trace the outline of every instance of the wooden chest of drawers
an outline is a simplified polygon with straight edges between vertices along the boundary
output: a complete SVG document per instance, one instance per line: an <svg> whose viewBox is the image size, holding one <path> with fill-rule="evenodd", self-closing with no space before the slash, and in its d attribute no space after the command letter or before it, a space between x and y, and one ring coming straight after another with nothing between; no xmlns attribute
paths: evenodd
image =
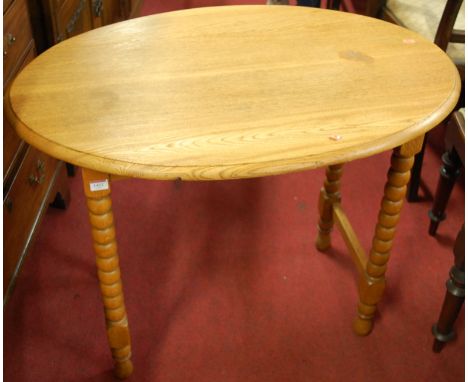
<svg viewBox="0 0 468 382"><path fill-rule="evenodd" d="M65 164L47 156L28 145L18 137L15 131L4 118L3 135L3 182L4 208L3 217L4 227L3 231L4 239L4 305L13 289L17 275L32 243L43 214L51 202L62 208L66 206L69 196L66 179ZM139 10L140 0L5 0L3 7L4 14L3 67L4 92L21 69L25 66L38 54L60 41L100 26L135 16Z"/></svg>
<svg viewBox="0 0 468 382"><path fill-rule="evenodd" d="M39 53L53 45L68 38L97 27L124 20L138 14L141 1L139 0L29 0L29 7L32 14L32 18L34 34Z"/></svg>
<svg viewBox="0 0 468 382"><path fill-rule="evenodd" d="M4 119L3 132L3 204L3 220L4 226L3 230L4 244L3 248L4 266L4 304L12 291L18 273L30 247L42 216L48 205L55 199L58 191L63 196L62 201L68 200L68 190L64 180L66 176L63 163L47 156L30 147L17 136L13 128ZM10 85L16 74L36 56L35 46L28 11L28 5L26 0L12 0L4 3L3 68L4 91Z"/></svg>

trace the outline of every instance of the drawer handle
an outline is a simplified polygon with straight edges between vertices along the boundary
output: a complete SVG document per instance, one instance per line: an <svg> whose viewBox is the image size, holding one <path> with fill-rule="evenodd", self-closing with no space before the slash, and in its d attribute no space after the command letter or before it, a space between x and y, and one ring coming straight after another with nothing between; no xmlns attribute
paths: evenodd
<svg viewBox="0 0 468 382"><path fill-rule="evenodd" d="M38 175L40 176L30 174L28 178L29 181L31 185L38 184L43 184L45 179L45 175L44 174Z"/></svg>
<svg viewBox="0 0 468 382"><path fill-rule="evenodd" d="M10 47L13 43L17 42L16 41L16 37L10 33L8 33L7 36L7 42Z"/></svg>
<svg viewBox="0 0 468 382"><path fill-rule="evenodd" d="M84 0L81 0L79 4L66 27L66 31L67 31L69 35L74 31L76 24L79 19L84 8L85 2Z"/></svg>
<svg viewBox="0 0 468 382"><path fill-rule="evenodd" d="M29 181L31 185L38 184L43 184L45 180L45 162L41 160L38 160L36 166L37 174L30 174L28 178Z"/></svg>
<svg viewBox="0 0 468 382"><path fill-rule="evenodd" d="M37 162L37 169L39 172L40 173L44 173L45 171L45 162L39 159Z"/></svg>
<svg viewBox="0 0 468 382"><path fill-rule="evenodd" d="M93 0L92 5L94 12L95 17L99 17L102 15L103 5L103 1L101 0Z"/></svg>
<svg viewBox="0 0 468 382"><path fill-rule="evenodd" d="M66 34L62 33L56 35L56 39L57 43L62 41L64 40L72 34L80 17L85 5L85 0L80 0L79 4L78 5L70 19L65 28Z"/></svg>
<svg viewBox="0 0 468 382"><path fill-rule="evenodd" d="M6 38L7 46L11 46L16 42L16 38L13 34L9 33L8 32ZM6 56L8 52L7 48L6 50L5 48L3 53L5 57Z"/></svg>

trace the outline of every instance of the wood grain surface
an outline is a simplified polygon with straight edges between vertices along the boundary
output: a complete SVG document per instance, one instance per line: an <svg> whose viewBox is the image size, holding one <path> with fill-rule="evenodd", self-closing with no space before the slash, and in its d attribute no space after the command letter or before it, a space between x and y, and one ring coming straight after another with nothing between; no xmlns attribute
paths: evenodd
<svg viewBox="0 0 468 382"><path fill-rule="evenodd" d="M429 41L410 31L379 20L347 13L300 7L259 5L198 8L144 17L100 28L62 42L40 56L17 77L5 98L5 113L22 138L46 153L76 165L106 173L143 178L201 180L258 177L308 169L346 162L393 148L426 132L446 117L455 105L460 91L460 80L456 68L445 54Z"/></svg>

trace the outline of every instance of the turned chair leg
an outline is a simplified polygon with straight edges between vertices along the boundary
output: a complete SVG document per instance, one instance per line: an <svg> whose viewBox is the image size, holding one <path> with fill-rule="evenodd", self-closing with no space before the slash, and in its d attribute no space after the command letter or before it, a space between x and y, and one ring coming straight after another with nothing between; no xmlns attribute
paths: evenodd
<svg viewBox="0 0 468 382"><path fill-rule="evenodd" d="M115 234L114 223L110 193L110 180L108 175L84 169L82 173L84 190L86 197L91 227L100 287L104 305L108 339L115 365L114 371L116 376L122 379L127 377L132 373L131 350L127 316L124 301Z"/></svg>
<svg viewBox="0 0 468 382"><path fill-rule="evenodd" d="M417 143L408 149L403 146L394 150L391 160L391 166L388 174L383 197L370 253L365 270L360 276L359 289L360 301L358 305L358 316L354 322L354 331L359 335L366 335L371 332L373 324L373 320L378 303L381 299L385 288L385 274L395 232L397 223L399 219L405 196L407 184L410 178L410 173L414 160L414 155L420 147Z"/></svg>
<svg viewBox="0 0 468 382"><path fill-rule="evenodd" d="M446 216L445 211L448 201L456 180L460 173L462 164L455 150L453 149L443 154L442 159L443 164L440 170L440 175L433 206L429 213L430 220L429 233L433 237L436 233L440 222L444 220Z"/></svg>
<svg viewBox="0 0 468 382"><path fill-rule="evenodd" d="M411 170L411 177L408 185L406 197L408 202L416 202L419 200L418 193L420 185L422 168L424 157L426 142L427 138L428 137L424 136L423 146L420 152L415 155L414 162L413 166Z"/></svg>
<svg viewBox="0 0 468 382"><path fill-rule="evenodd" d="M432 332L435 338L433 344L433 351L437 353L443 349L445 343L455 338L455 334L453 330L453 325L463 304L464 300L464 224L457 236L453 252L455 257L454 265L451 269L449 275L450 277L446 284L447 290L439 318L437 323L433 325Z"/></svg>
<svg viewBox="0 0 468 382"><path fill-rule="evenodd" d="M339 190L340 190L340 181L343 170L343 164L328 166L326 170L326 179L320 192L319 203L319 215L318 232L315 244L317 249L320 251L324 251L330 247L331 243L331 239L330 234L333 227L333 202L339 202L341 198Z"/></svg>

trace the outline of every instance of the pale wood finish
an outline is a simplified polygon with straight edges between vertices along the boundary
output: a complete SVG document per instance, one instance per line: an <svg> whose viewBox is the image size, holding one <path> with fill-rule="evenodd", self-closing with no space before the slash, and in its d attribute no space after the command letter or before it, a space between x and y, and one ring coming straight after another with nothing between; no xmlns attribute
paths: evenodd
<svg viewBox="0 0 468 382"><path fill-rule="evenodd" d="M127 316L124 301L115 233L112 207L109 175L89 170L83 169L82 174L90 221L98 271L98 276L104 305L107 328L107 335L115 365L114 372L118 378L126 378L132 373L131 350ZM101 191L91 191L90 182L105 180L109 183L109 188Z"/></svg>
<svg viewBox="0 0 468 382"><path fill-rule="evenodd" d="M135 19L101 28L66 41L40 56L19 75L6 98L5 112L23 138L49 154L77 165L109 173L143 178L201 180L265 176L326 166L368 156L395 147L428 131L450 112L458 98L460 82L456 68L444 53L415 33L382 21L351 14L304 7L248 6L231 6L193 9Z"/></svg>
<svg viewBox="0 0 468 382"><path fill-rule="evenodd" d="M316 247L323 251L330 246L330 233L335 217L362 273L360 319L356 331L363 335L383 291L385 266L401 204L400 199L420 136L433 127L452 110L460 90L460 78L452 62L435 46L412 32L380 21L350 14L300 7L233 6L195 9L145 17L101 28L65 41L46 52L29 65L14 82L5 99L5 113L22 137L45 152L84 168L83 177L106 316L109 341L116 364L116 373L121 379L131 374L130 339L121 283L109 189L93 192L89 187L90 181L124 177L200 180L258 177L327 166L327 176L320 198L320 218ZM373 246L365 271L362 249L341 208L339 192L343 163L400 146L395 152Z"/></svg>
<svg viewBox="0 0 468 382"><path fill-rule="evenodd" d="M363 273L366 266L367 261L367 257L364 250L361 245L355 233L353 228L344 212L342 207L340 203L333 203L333 218L337 225L342 235L346 245L351 255L357 269L360 274Z"/></svg>
<svg viewBox="0 0 468 382"><path fill-rule="evenodd" d="M333 227L333 203L339 203L341 199L340 191L340 181L343 170L343 164L336 165L328 166L326 170L326 177L323 188L321 190L319 198L319 219L317 236L315 244L318 250L323 251L329 248L331 244L331 238L330 234Z"/></svg>
<svg viewBox="0 0 468 382"><path fill-rule="evenodd" d="M365 270L360 276L359 287L360 301L358 305L358 316L354 323L354 332L359 335L368 335L372 329L374 316L379 302L383 295L385 287L385 274L401 209L403 205L407 184L410 178L410 173L414 160L414 156L421 149L423 136L394 150L391 160L391 166L389 170L376 226L372 246Z"/></svg>

